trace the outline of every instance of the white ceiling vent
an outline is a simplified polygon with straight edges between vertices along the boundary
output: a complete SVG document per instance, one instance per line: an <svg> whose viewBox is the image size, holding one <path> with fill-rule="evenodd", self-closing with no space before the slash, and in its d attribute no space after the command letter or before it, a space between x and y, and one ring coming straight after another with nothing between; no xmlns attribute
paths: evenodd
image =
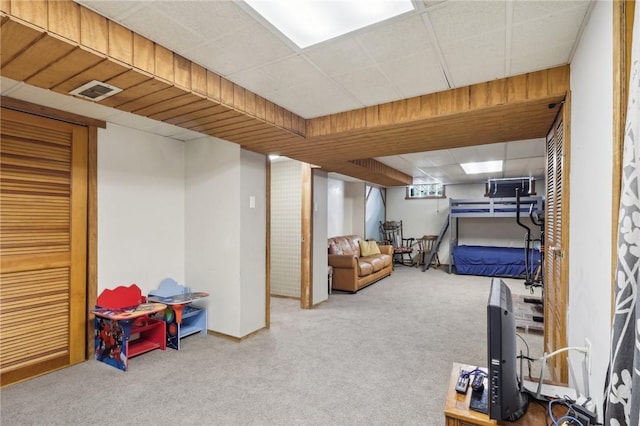
<svg viewBox="0 0 640 426"><path fill-rule="evenodd" d="M69 92L69 94L78 96L82 98L94 101L99 101L122 91L122 89L106 83L93 80Z"/></svg>

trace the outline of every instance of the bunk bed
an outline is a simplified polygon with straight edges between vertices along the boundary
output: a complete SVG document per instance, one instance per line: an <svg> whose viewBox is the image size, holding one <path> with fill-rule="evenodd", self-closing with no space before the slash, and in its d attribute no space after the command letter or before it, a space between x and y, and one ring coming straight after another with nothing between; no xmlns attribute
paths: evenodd
<svg viewBox="0 0 640 426"><path fill-rule="evenodd" d="M518 205L515 197L505 197L501 198L469 199L450 199L449 206L450 250L449 273L455 268L456 274L511 277L520 277L526 275L525 258L525 249L521 247L502 247L458 245L459 238L458 233L459 220L467 218L514 218L513 226L518 226L515 219L518 211ZM519 210L521 219L529 217L531 211L544 212L543 198L538 196L520 198ZM540 263L540 251L535 249L530 251L529 262L531 275L535 274L537 268Z"/></svg>

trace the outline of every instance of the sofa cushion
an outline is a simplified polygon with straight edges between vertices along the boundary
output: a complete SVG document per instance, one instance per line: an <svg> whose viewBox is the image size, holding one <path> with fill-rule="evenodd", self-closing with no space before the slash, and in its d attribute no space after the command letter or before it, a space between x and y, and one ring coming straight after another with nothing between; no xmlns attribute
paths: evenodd
<svg viewBox="0 0 640 426"><path fill-rule="evenodd" d="M384 260L379 256L372 256L361 259L372 265L373 271L373 272L377 272L382 269L384 268L385 264Z"/></svg>
<svg viewBox="0 0 640 426"><path fill-rule="evenodd" d="M330 240L328 251L329 254L333 254L342 255L343 253L343 251L341 247L334 241Z"/></svg>
<svg viewBox="0 0 640 426"><path fill-rule="evenodd" d="M360 238L356 236L341 236L337 237L330 238L329 247L332 241L336 246L336 250L343 252L341 253L331 253L334 254L355 255L358 256L360 251L358 242Z"/></svg>
<svg viewBox="0 0 640 426"><path fill-rule="evenodd" d="M359 240L360 254L360 255L364 257L379 254L381 253L378 246L376 241L371 241Z"/></svg>
<svg viewBox="0 0 640 426"><path fill-rule="evenodd" d="M372 264L366 261L359 257L358 262L358 276L361 276L360 277L369 275L374 272Z"/></svg>

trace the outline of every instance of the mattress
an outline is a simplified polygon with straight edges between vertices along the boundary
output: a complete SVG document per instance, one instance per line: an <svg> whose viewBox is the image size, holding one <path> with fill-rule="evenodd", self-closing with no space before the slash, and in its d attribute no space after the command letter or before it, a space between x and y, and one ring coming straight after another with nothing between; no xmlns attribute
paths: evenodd
<svg viewBox="0 0 640 426"><path fill-rule="evenodd" d="M525 260L525 248L503 247L479 246L470 246L462 245L454 248L453 254L455 269L457 274L488 276L511 277L522 277L526 275ZM540 251L531 249L529 259L530 267L530 274L533 275L540 264Z"/></svg>

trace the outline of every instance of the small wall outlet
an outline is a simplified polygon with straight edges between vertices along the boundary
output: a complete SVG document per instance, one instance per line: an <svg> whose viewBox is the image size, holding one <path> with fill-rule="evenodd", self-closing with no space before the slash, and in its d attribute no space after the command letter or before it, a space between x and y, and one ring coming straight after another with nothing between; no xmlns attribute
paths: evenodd
<svg viewBox="0 0 640 426"><path fill-rule="evenodd" d="M587 338L585 338L585 346L586 350L585 359L586 367L588 376L590 376L591 372L591 366L592 350L592 346L590 340Z"/></svg>

